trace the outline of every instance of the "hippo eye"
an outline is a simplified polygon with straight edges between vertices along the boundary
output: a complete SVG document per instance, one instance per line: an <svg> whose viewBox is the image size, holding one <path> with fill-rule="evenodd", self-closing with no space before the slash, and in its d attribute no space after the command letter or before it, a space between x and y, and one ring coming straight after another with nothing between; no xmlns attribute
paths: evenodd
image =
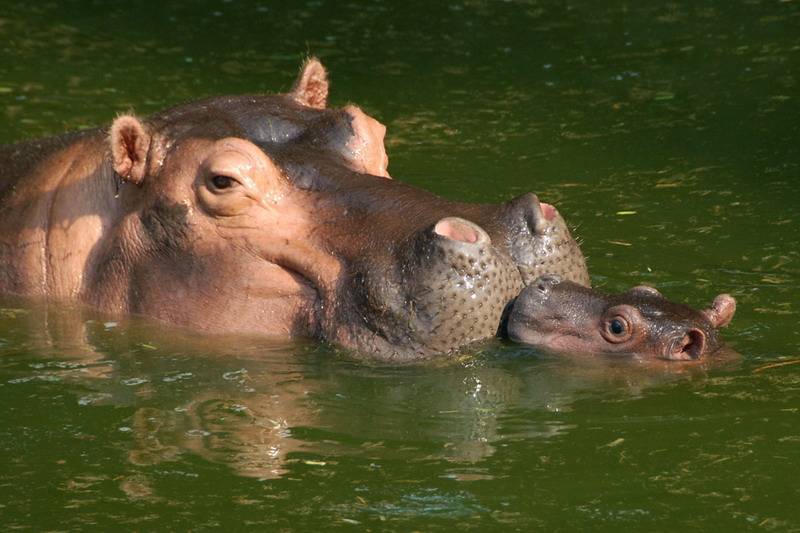
<svg viewBox="0 0 800 533"><path fill-rule="evenodd" d="M236 185L237 181L228 176L220 175L216 175L211 178L212 185L217 189L223 190L231 188Z"/></svg>
<svg viewBox="0 0 800 533"><path fill-rule="evenodd" d="M631 323L624 315L613 315L613 317L605 321L604 326L601 333L606 340L612 343L620 343L628 340L633 334Z"/></svg>

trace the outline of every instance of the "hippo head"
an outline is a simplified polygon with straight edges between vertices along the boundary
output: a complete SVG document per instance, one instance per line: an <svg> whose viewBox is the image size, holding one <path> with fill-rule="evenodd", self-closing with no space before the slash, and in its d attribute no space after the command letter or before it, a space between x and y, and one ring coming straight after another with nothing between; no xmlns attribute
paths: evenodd
<svg viewBox="0 0 800 533"><path fill-rule="evenodd" d="M557 210L530 193L499 205L456 203L391 179L383 139L386 127L355 106L327 109L328 76L318 60L308 60L291 92L282 95L219 97L175 107L142 120L129 115L119 117L110 128L110 156L114 172L124 183L118 197L124 217L96 262L100 281L94 299L171 322L210 332L243 332L282 336L310 335L388 359L410 359L453 351L466 343L496 334L504 306L529 282L542 273L554 273L588 286L585 260Z"/></svg>
<svg viewBox="0 0 800 533"><path fill-rule="evenodd" d="M727 325L733 317L736 305L734 298L726 294L717 295L710 307L701 311L667 300L654 288L642 285L621 294L611 295L603 294L581 285L549 275L540 277L523 290L513 304L507 320L507 333L512 340L557 352L633 354L671 360L696 360L714 352L722 345L717 330Z"/></svg>

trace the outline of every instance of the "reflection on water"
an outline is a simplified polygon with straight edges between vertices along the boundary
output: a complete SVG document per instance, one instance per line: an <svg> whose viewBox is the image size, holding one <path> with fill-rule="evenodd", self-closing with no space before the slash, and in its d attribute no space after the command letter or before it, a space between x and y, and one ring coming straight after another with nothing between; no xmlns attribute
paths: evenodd
<svg viewBox="0 0 800 533"><path fill-rule="evenodd" d="M480 350L484 355L465 355L459 360L401 367L372 366L369 362L347 359L329 349L310 343L279 343L238 337L201 339L137 319L111 321L84 316L85 310L29 304L27 308L2 308L2 330L19 334L2 360L6 387L38 382L57 383L68 393L67 403L80 410L103 406L125 407L132 413L117 425L114 441L134 467L151 466L181 461L184 453L227 466L240 475L268 479L287 474L287 462L324 466L330 462L315 457L351 456L402 459L424 454L430 460L441 459L464 465L478 463L491 455L498 439L547 439L568 434L575 427L558 416L571 410L575 400L616 395L629 399L659 385L705 375L710 365L657 364L595 357L540 357L519 347L517 356L487 359L485 354L497 350L499 341L488 341ZM452 474L461 480L491 477L465 471Z"/></svg>

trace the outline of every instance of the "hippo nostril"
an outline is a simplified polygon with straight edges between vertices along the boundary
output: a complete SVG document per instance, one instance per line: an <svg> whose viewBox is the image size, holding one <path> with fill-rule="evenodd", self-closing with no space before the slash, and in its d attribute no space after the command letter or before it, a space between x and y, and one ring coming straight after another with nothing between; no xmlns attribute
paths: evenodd
<svg viewBox="0 0 800 533"><path fill-rule="evenodd" d="M534 282L538 290L543 293L547 292L549 288L560 283L563 279L559 276L554 274L547 274L538 277Z"/></svg>
<svg viewBox="0 0 800 533"><path fill-rule="evenodd" d="M509 213L509 223L515 226L521 222L532 235L542 235L555 215L555 208L548 204L541 203L536 195L532 193L526 193L511 200L508 205Z"/></svg>
<svg viewBox="0 0 800 533"><path fill-rule="evenodd" d="M543 294L547 294L551 287L560 283L562 280L560 276L552 274L547 274L538 277L533 283L536 287L539 292Z"/></svg>
<svg viewBox="0 0 800 533"><path fill-rule="evenodd" d="M540 292L545 293L547 292L547 285L544 283L540 281L537 284L537 288Z"/></svg>
<svg viewBox="0 0 800 533"><path fill-rule="evenodd" d="M484 233L479 227L471 223L466 220L455 217L449 217L440 220L434 227L434 232L439 235L455 241L471 244L481 241Z"/></svg>
<svg viewBox="0 0 800 533"><path fill-rule="evenodd" d="M540 202L541 211L545 220L549 221L553 219L556 215L556 211L555 207L550 204L544 203L545 202Z"/></svg>
<svg viewBox="0 0 800 533"><path fill-rule="evenodd" d="M528 193L514 200L517 205L521 205L524 212L524 217L531 232L535 235L543 235L557 215L557 210L553 205L541 202L537 196L532 193Z"/></svg>
<svg viewBox="0 0 800 533"><path fill-rule="evenodd" d="M550 213L552 219L552 212L553 208L548 204L542 204L536 195L529 193L523 197L522 201L526 203L526 220L531 232L535 235L540 235L544 233L547 227L547 214ZM546 213L542 205L545 205L549 208Z"/></svg>

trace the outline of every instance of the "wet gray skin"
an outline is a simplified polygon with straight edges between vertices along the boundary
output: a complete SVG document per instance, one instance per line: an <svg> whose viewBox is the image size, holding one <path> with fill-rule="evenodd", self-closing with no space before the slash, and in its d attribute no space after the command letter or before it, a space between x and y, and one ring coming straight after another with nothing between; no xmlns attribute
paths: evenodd
<svg viewBox="0 0 800 533"><path fill-rule="evenodd" d="M570 281L563 281L557 276L542 276L526 287L512 304L507 323L507 334L511 340L555 352L626 354L672 360L698 360L716 351L722 345L718 330L728 324L734 315L736 306L734 298L726 294L718 295L709 308L699 311L685 305L669 301L654 288L647 286L637 286L622 294L604 294Z"/></svg>

